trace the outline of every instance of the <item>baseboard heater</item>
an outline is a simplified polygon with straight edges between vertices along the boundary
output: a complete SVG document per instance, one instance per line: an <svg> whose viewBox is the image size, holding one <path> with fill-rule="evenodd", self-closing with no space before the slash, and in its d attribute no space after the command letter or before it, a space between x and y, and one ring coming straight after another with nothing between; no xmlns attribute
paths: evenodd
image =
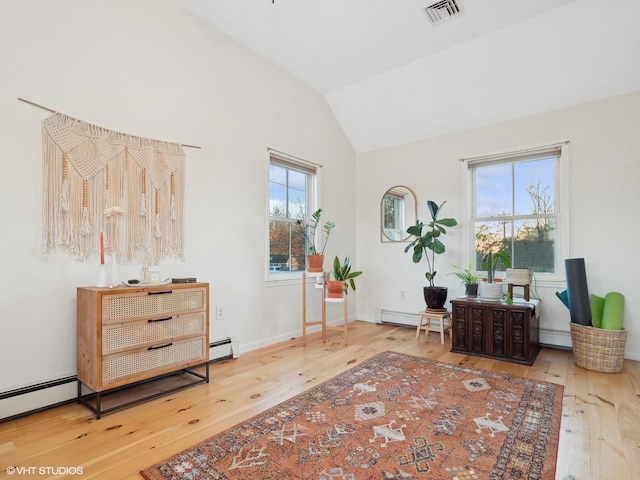
<svg viewBox="0 0 640 480"><path fill-rule="evenodd" d="M209 362L232 358L239 358L239 341L235 336L231 336L216 341L210 342L209 349Z"/></svg>
<svg viewBox="0 0 640 480"><path fill-rule="evenodd" d="M77 377L73 375L32 385L25 386L0 393L0 424L9 421L52 408L69 403L77 402ZM233 336L211 342L209 346L209 362L239 357L239 341Z"/></svg>
<svg viewBox="0 0 640 480"><path fill-rule="evenodd" d="M417 312L413 313L383 309L376 309L376 323L404 326L415 328L417 327L418 316Z"/></svg>
<svg viewBox="0 0 640 480"><path fill-rule="evenodd" d="M21 387L0 393L0 423L9 421L52 408L69 403L76 402L77 382L77 377L73 375Z"/></svg>

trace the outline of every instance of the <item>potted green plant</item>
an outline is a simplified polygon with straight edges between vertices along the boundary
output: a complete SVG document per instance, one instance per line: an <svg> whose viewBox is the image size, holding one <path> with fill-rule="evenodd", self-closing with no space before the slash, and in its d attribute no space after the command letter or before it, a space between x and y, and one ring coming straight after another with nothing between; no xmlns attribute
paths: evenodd
<svg viewBox="0 0 640 480"><path fill-rule="evenodd" d="M446 249L444 244L441 240L441 236L446 234L446 227L452 227L457 225L457 221L452 218L438 218L443 206L446 202L439 205L430 200L427 203L431 218L430 223L424 224L419 220L412 226L407 229L407 233L415 238L405 249L405 253L412 249L412 259L414 263L418 263L425 257L427 264L427 271L425 275L430 285L424 287L424 296L427 304L427 308L434 310L442 310L447 297L447 287L436 286L434 280L437 272L435 269L435 255L444 253Z"/></svg>
<svg viewBox="0 0 640 480"><path fill-rule="evenodd" d="M311 216L311 222L306 222L302 219L295 220L298 228L297 233L304 238L307 249L307 270L310 272L323 272L323 267L324 253L330 233L335 226L334 222L326 221L322 226L319 248L316 244L316 232L321 219L322 209L318 208Z"/></svg>
<svg viewBox="0 0 640 480"><path fill-rule="evenodd" d="M503 249L499 249L494 252L490 250L484 254L482 261L481 266L483 270L487 270L487 277L488 283L493 283L495 278L495 274L498 264L501 263L503 267L507 268L511 266L510 257Z"/></svg>
<svg viewBox="0 0 640 480"><path fill-rule="evenodd" d="M346 256L342 263L337 255L335 257L332 264L333 268L332 272L334 279L327 282L328 294L328 298L341 298L343 294L347 294L350 286L355 292L356 288L354 279L362 274L362 271L351 271L350 257Z"/></svg>
<svg viewBox="0 0 640 480"><path fill-rule="evenodd" d="M499 263L500 263L506 268L511 266L510 257L502 248L496 249L487 249L482 259L481 267L483 270L487 270L487 281L481 283L479 289L481 298L496 300L502 298L503 293L502 292L503 289L501 281L495 281L495 273Z"/></svg>
<svg viewBox="0 0 640 480"><path fill-rule="evenodd" d="M465 295L469 297L473 297L477 296L478 290L478 282L477 284L478 276L471 270L472 266L472 262L470 262L468 268L462 269L464 268L453 265L458 271L451 273L460 279L461 283L465 285Z"/></svg>

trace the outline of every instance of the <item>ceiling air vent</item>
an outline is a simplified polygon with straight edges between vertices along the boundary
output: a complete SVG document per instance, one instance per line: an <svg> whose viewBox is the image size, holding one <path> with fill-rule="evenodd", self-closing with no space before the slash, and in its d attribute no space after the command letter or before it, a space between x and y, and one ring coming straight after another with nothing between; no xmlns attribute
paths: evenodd
<svg viewBox="0 0 640 480"><path fill-rule="evenodd" d="M429 6L425 7L424 11L432 24L436 25L462 14L462 11L457 0L441 0Z"/></svg>

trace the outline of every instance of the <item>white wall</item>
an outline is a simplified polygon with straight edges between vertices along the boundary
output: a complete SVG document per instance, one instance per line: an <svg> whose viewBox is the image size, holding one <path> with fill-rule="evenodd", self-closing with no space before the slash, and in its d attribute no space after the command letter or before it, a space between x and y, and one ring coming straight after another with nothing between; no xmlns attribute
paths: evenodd
<svg viewBox="0 0 640 480"><path fill-rule="evenodd" d="M628 330L626 358L640 359L640 297L635 288L635 281L640 265L637 253L640 225L637 209L640 202L638 183L640 176L640 138L637 120L640 114L640 92L583 105L364 154L358 155L356 176L357 194L357 250L360 268L368 274L362 277L358 300L358 317L372 321L378 308L414 313L425 307L422 298L425 266L413 264L409 254L404 254L405 243L380 243L379 207L382 196L390 186L405 185L414 191L418 199L418 218L428 221L427 200L447 201L442 215L459 219L462 228L450 229L447 235L447 253L437 258L438 283L449 287L449 298L464 294L463 288L454 276L448 275L453 269L451 265L463 265L464 187L461 158L492 153L563 140L570 140L569 229L568 258L585 257L589 292L601 295L617 290L626 296L624 328ZM541 339L550 343L570 345L569 312L555 296L555 292L566 289L565 283L538 285L541 301ZM406 300L400 299L400 290L406 290Z"/></svg>
<svg viewBox="0 0 640 480"><path fill-rule="evenodd" d="M380 243L379 206L383 192L392 185L407 185L417 193L419 218L426 219L426 199L447 200L446 215L461 219L463 189L458 158L563 139L571 140L571 209L570 256L585 258L590 292L599 293L616 290L626 294L625 327L629 330L627 357L640 359L639 300L632 283L639 266L635 253L640 227L637 217L640 138L637 134L640 93L370 153L356 157L322 97L165 0L28 0L1 0L0 5L0 234L0 392L76 373L75 287L95 284L98 264L82 264L64 254L42 255L42 171L41 122L50 113L16 100L22 97L98 125L140 136L199 145L203 149L187 149L186 262L164 261L160 266L163 276L195 276L212 284L212 308L223 306L225 319L211 322L212 339L236 335L243 351L299 335L301 293L299 282L265 283L266 147L271 147L324 165L321 203L326 217L336 223L326 256L352 254L357 270L363 270L356 295L358 319L373 320L377 307L413 312L422 308L423 268L412 263L402 244ZM563 285L541 288L544 329L568 332L569 313L552 294ZM448 272L448 265L462 262L462 234L454 230L449 233L448 254L438 260L439 276L451 289L450 296L462 295L462 288ZM139 265L121 266L122 279L138 277ZM14 413L2 402L0 417ZM399 300L399 290L406 290L406 300Z"/></svg>
<svg viewBox="0 0 640 480"><path fill-rule="evenodd" d="M65 254L42 255L42 168L41 123L50 113L17 100L21 97L97 125L135 135L201 146L200 150L187 148L185 244L186 261L163 261L159 266L163 277L192 276L211 283L211 307L222 306L225 320L211 319L211 339L235 335L244 350L300 335L301 297L299 282L272 285L265 282L267 146L323 165L322 217L336 223L326 254L355 254L355 209L343 207L355 202L355 155L322 97L166 0L55 0L2 0L0 9L0 209L2 273L0 283L0 392L76 373L76 287L96 284L98 263L80 263ZM139 277L139 264L119 267L122 280Z"/></svg>

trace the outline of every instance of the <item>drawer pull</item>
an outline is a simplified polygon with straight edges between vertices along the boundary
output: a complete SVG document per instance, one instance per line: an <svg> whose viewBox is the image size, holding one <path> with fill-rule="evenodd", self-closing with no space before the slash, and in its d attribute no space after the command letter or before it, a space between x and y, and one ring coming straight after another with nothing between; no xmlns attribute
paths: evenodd
<svg viewBox="0 0 640 480"><path fill-rule="evenodd" d="M170 342L165 344L154 346L152 346L148 347L148 350L154 350L168 347L172 345L174 343Z"/></svg>
<svg viewBox="0 0 640 480"><path fill-rule="evenodd" d="M169 290L165 291L150 291L149 290L148 295L154 295L171 294L172 292L172 290Z"/></svg>
<svg viewBox="0 0 640 480"><path fill-rule="evenodd" d="M170 320L174 317L170 316L169 317L154 319L148 319L148 323L152 323L165 321Z"/></svg>

